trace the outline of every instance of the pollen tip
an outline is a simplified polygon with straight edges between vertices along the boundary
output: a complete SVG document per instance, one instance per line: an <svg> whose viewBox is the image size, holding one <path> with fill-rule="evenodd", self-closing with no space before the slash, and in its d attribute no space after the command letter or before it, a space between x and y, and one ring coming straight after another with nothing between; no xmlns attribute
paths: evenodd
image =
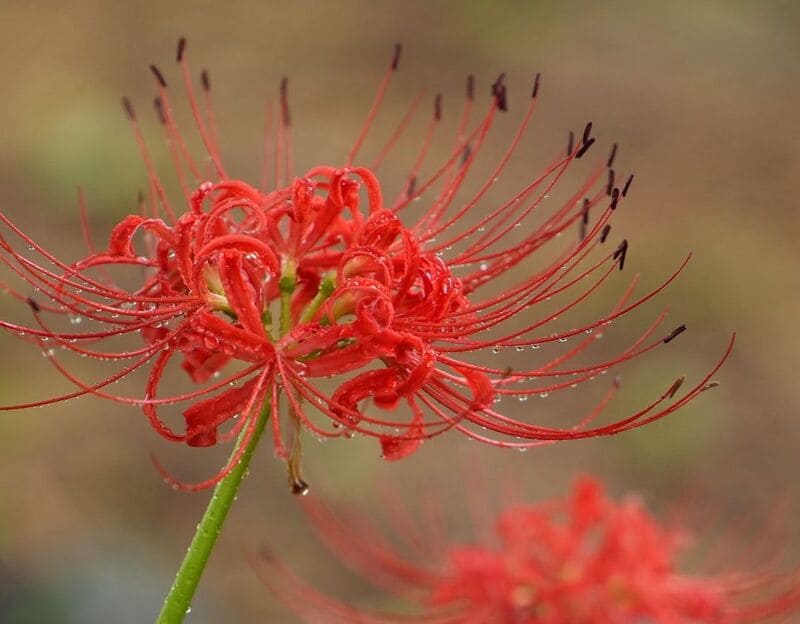
<svg viewBox="0 0 800 624"><path fill-rule="evenodd" d="M310 489L308 484L301 478L298 478L292 481L291 488L292 494L300 496L304 496L308 494Z"/></svg>
<svg viewBox="0 0 800 624"><path fill-rule="evenodd" d="M589 218L589 210L591 206L591 202L589 198L584 198L582 205L582 221L584 224L588 224Z"/></svg>
<svg viewBox="0 0 800 624"><path fill-rule="evenodd" d="M440 93L436 95L434 102L434 118L436 121L440 121L442 116L442 94Z"/></svg>
<svg viewBox="0 0 800 624"><path fill-rule="evenodd" d="M618 144L614 143L613 145L606 164L607 168L611 168L613 166L616 156L618 148Z"/></svg>
<svg viewBox="0 0 800 624"><path fill-rule="evenodd" d="M570 131L568 136L567 153L568 158L573 153L574 149L574 141L575 137L573 131Z"/></svg>
<svg viewBox="0 0 800 624"><path fill-rule="evenodd" d="M535 76L533 84L532 92L532 96L531 97L535 99L537 97L539 89L540 83L541 73L537 73Z"/></svg>
<svg viewBox="0 0 800 624"><path fill-rule="evenodd" d="M391 71L397 70L402 51L402 44L399 42L395 44L391 64Z"/></svg>
<svg viewBox="0 0 800 624"><path fill-rule="evenodd" d="M123 108L130 120L135 120L136 118L135 112L132 104L127 97L121 97L121 101Z"/></svg>
<svg viewBox="0 0 800 624"><path fill-rule="evenodd" d="M473 74L468 74L466 82L466 93L468 101L474 101L475 83L475 79Z"/></svg>
<svg viewBox="0 0 800 624"><path fill-rule="evenodd" d="M703 392L719 386L720 382L713 380L704 385L700 390L700 392Z"/></svg>
<svg viewBox="0 0 800 624"><path fill-rule="evenodd" d="M611 225L610 224L606 224L601 232L600 241L601 244L605 242L609 234L611 229Z"/></svg>
<svg viewBox="0 0 800 624"><path fill-rule="evenodd" d="M673 398L683 384L686 378L686 375L682 375L676 379L670 387L665 394L665 398Z"/></svg>
<svg viewBox="0 0 800 624"><path fill-rule="evenodd" d="M505 72L501 72L498 77L495 81L491 86L491 94L496 96L503 85L504 80L506 75Z"/></svg>
<svg viewBox="0 0 800 624"><path fill-rule="evenodd" d="M610 208L611 210L615 210L617 206L619 200L620 194L619 189L615 187L611 191L610 195L611 199Z"/></svg>
<svg viewBox="0 0 800 624"><path fill-rule="evenodd" d="M614 169L610 168L608 170L608 179L606 189L606 194L610 197L615 186L615 173Z"/></svg>
<svg viewBox="0 0 800 624"><path fill-rule="evenodd" d="M279 89L280 95L282 118L282 122L285 128L290 125L290 116L288 100L288 77L284 76L281 80Z"/></svg>
<svg viewBox="0 0 800 624"><path fill-rule="evenodd" d="M663 339L663 344L667 344L673 340L678 336L687 330L687 324L682 324L671 332Z"/></svg>
<svg viewBox="0 0 800 624"><path fill-rule="evenodd" d="M150 65L150 69L153 74L161 87L165 88L167 87L167 83L163 75L159 69L155 64Z"/></svg>
<svg viewBox="0 0 800 624"><path fill-rule="evenodd" d="M497 108L502 112L507 112L508 109L507 104L507 93L505 85L499 84L496 89L493 86L493 93L495 100Z"/></svg>
<svg viewBox="0 0 800 624"><path fill-rule="evenodd" d="M626 197L628 191L634 178L634 174L630 174L625 183L621 192L622 197Z"/></svg>
<svg viewBox="0 0 800 624"><path fill-rule="evenodd" d="M622 271L623 270L627 252L628 248L628 243L627 239L624 239L617 248L612 255L612 259L615 260L619 259L619 270Z"/></svg>
<svg viewBox="0 0 800 624"><path fill-rule="evenodd" d="M209 92L211 88L209 74L207 70L203 69L200 75L201 84L204 91Z"/></svg>
<svg viewBox="0 0 800 624"><path fill-rule="evenodd" d="M588 150L595 142L595 138L589 138L588 141L584 142L580 149L578 151L575 156L576 159L580 159Z"/></svg>
<svg viewBox="0 0 800 624"><path fill-rule="evenodd" d="M27 297L26 298L26 302L30 307L33 311L34 313L38 313L41 312L41 308L37 301L36 300L29 296Z"/></svg>
<svg viewBox="0 0 800 624"><path fill-rule="evenodd" d="M416 191L417 178L416 175L412 175L409 179L407 184L406 193L407 197L413 197Z"/></svg>
<svg viewBox="0 0 800 624"><path fill-rule="evenodd" d="M177 44L176 61L181 62L183 58L186 46L186 37L180 37Z"/></svg>
<svg viewBox="0 0 800 624"><path fill-rule="evenodd" d="M158 117L159 121L162 125L166 125L167 121L162 101L160 97L155 97L153 101L154 108Z"/></svg>
<svg viewBox="0 0 800 624"><path fill-rule="evenodd" d="M461 157L460 166L464 166L470 158L472 154L472 146L468 143L464 145Z"/></svg>
<svg viewBox="0 0 800 624"><path fill-rule="evenodd" d="M587 143L590 137L591 132L593 124L593 122L589 121L586 125L583 132L582 139L582 143Z"/></svg>
<svg viewBox="0 0 800 624"><path fill-rule="evenodd" d="M276 561L276 557L271 549L264 545L258 548L258 555L260 559L267 562L271 562Z"/></svg>

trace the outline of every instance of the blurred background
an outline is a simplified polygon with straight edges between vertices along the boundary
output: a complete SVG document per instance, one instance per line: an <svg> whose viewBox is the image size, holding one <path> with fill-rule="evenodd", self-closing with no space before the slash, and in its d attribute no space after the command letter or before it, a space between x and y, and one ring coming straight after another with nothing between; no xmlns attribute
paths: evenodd
<svg viewBox="0 0 800 624"><path fill-rule="evenodd" d="M453 491L496 487L511 475L531 499L563 493L577 474L592 473L607 479L613 492L639 491L658 510L688 499L702 504L700 526L742 516L752 526L788 499L789 552L800 552L798 470L800 441L797 326L800 315L800 219L800 5L793 2L455 2L218 2L122 3L80 0L68 3L0 3L0 70L6 82L0 102L0 177L3 211L62 259L76 259L83 250L74 187L85 187L95 239L102 242L115 221L135 208L136 194L147 180L118 99L127 94L138 107L161 170L170 170L149 106L155 89L147 67L155 61L175 80L174 42L185 34L193 67L211 70L225 162L238 178L258 180L264 101L275 95L281 75L290 77L297 169L342 162L359 128L396 41L405 44L400 70L376 125L384 137L417 92L444 93L445 127L452 130L462 103L464 75L475 73L482 98L498 72L506 71L510 105L486 151L487 162L502 152L523 113L533 73L543 73L541 104L524 145L497 185L511 194L565 146L567 132L594 121L598 159L619 141L618 170L637 173L631 195L615 219L614 234L631 240L626 273L642 272L643 285L657 285L691 250L695 257L681 279L629 326L635 333L668 301L672 306L670 326L686 322L690 331L665 349L625 370L618 416L658 395L682 372L697 378L718 359L732 330L739 334L734 354L717 378L722 385L664 421L614 438L562 444L521 455L446 437L426 443L414 457L394 465L382 462L374 439L306 444L306 475L315 493L376 507L375 492L387 486L413 510L428 489L447 504L460 505ZM162 443L138 410L90 398L37 410L0 413L0 622L152 622L209 496L176 493L163 484L149 461L152 450L174 471L192 480L214 473L225 454ZM287 489L285 472L266 442L260 449L201 585L189 622L294 622L263 587L244 558L267 543L295 569L356 604L382 605L380 594L341 571L313 540ZM39 399L66 389L38 352L11 336L0 336L0 404ZM599 388L503 406L514 417L564 414L590 405ZM415 142L409 140L381 175L388 188L399 189ZM624 344L627 324L618 322L603 349ZM4 317L22 318L27 311L10 297L2 305ZM546 358L545 347L525 358Z"/></svg>

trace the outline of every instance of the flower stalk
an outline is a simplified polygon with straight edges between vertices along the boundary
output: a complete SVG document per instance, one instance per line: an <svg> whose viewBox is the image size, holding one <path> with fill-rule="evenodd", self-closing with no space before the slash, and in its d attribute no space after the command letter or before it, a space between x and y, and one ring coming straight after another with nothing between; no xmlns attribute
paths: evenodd
<svg viewBox="0 0 800 624"><path fill-rule="evenodd" d="M191 609L191 602L211 553L225 520L236 497L242 481L247 476L253 452L263 432L271 411L269 403L265 402L256 425L238 464L216 485L212 496L166 598L155 624L180 624ZM232 455L237 453L240 445L246 436L246 429L242 430Z"/></svg>

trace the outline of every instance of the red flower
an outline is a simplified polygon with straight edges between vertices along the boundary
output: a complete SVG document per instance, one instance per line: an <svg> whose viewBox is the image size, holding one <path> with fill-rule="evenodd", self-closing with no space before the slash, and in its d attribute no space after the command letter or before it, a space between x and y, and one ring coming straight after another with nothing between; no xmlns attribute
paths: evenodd
<svg viewBox="0 0 800 624"><path fill-rule="evenodd" d="M45 347L45 340L79 355L126 362L122 370L95 384L78 379L54 352L46 352L55 368L79 387L74 393L6 409L50 403L89 393L141 406L156 431L167 439L205 447L254 429L259 407L267 401L272 405L274 442L279 456L288 459L295 488L305 490L298 472L300 431L306 428L319 437L364 434L378 437L387 460L408 456L426 439L455 428L470 437L500 446L523 448L563 440L614 434L646 424L678 409L710 386L721 363L679 397L681 378L636 413L610 424L592 425L617 391L617 382L594 409L568 426L552 428L511 419L494 410L493 403L506 396L524 399L576 386L673 340L686 326L657 336L664 312L619 355L590 364L572 364L600 337L602 328L660 293L686 264L654 290L634 298L635 277L613 310L569 330L547 331L559 315L581 308L626 262L628 241L604 252L612 216L628 193L633 175L619 188L612 168L617 148L591 168L587 178L535 225L550 193L592 146L591 125L534 180L520 185L504 203L489 203L487 195L525 133L537 103L539 76L517 134L486 180L465 200L460 195L498 113L508 109L503 75L493 84L485 115L473 124L474 82L471 76L458 132L446 161L423 176L423 164L442 115L441 98L436 97L433 117L403 189L394 201L386 201L377 172L414 116L418 98L369 166L355 165L399 61L398 47L361 133L342 167L317 166L296 179L292 174L290 124L286 80L282 81L275 140L268 120L266 136L264 180L260 189L229 176L221 160L208 73L201 73L202 96L197 98L182 39L177 54L190 108L208 157L199 163L191 155L176 123L165 77L155 66L156 108L184 197L179 207L170 201L145 143L133 105L122 100L148 172L150 190L140 203L140 214L128 216L113 229L108 248L69 265L57 260L2 216L11 234L30 246L38 258L30 259L5 238L1 239L4 263L42 294L29 300L36 322L32 328L6 322L2 326ZM465 357L508 347L519 351L578 337L562 354L515 369ZM161 380L176 358L200 389L172 396L162 395ZM151 370L143 399L113 394L109 385L145 365ZM158 412L160 406L189 401L182 429L167 423ZM94 343L140 334L145 346L95 350ZM536 255L537 262L514 287L498 282ZM91 321L92 330L60 329L49 316ZM194 489L214 485L239 459L235 457L214 478L191 486L168 477L176 486ZM111 280L121 265L139 270L134 282ZM318 378L337 376L337 390L328 395ZM574 244L554 243L563 233L579 230ZM426 208L417 218L406 217L419 199ZM380 409L369 414L362 409L368 400ZM544 262L546 245L557 247Z"/></svg>
<svg viewBox="0 0 800 624"><path fill-rule="evenodd" d="M268 555L264 580L288 606L307 621L379 623L416 621L456 624L629 624L643 622L666 624L733 624L782 620L800 608L800 579L797 571L782 574L774 565L775 560L753 561L753 557L736 558L724 544L732 565L720 565L692 575L682 571L677 559L692 545L683 527L670 528L659 523L634 496L617 502L606 496L600 483L592 478L579 479L568 498L508 507L495 519L493 532L480 542L468 545L447 544L446 528L395 516L397 534L385 538L358 513L339 513L314 500L303 504L321 537L337 556L373 583L410 601L417 608L413 616L362 611L315 591ZM394 544L406 544L413 556Z"/></svg>

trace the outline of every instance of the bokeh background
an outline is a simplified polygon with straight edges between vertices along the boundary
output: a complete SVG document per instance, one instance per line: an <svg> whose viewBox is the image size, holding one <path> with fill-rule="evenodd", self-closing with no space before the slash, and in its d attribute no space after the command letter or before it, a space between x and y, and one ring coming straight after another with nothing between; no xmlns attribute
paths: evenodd
<svg viewBox="0 0 800 624"><path fill-rule="evenodd" d="M626 370L620 411L658 395L679 373L701 374L720 354L731 331L739 333L735 352L718 378L722 385L663 422L614 438L564 444L521 455L450 439L435 440L400 465L381 462L374 440L308 443L305 468L314 492L377 507L376 490L387 487L416 512L422 489L448 505L464 504L453 491L497 486L510 475L531 498L562 493L576 475L588 472L607 478L614 493L637 489L659 510L689 499L706 528L717 529L720 519L742 519L757 533L760 519L786 500L787 553L800 551L798 472L800 461L798 317L800 309L798 197L800 186L800 4L785 2L455 2L108 2L78 0L68 3L0 2L0 74L5 79L0 105L0 209L65 259L78 257L82 246L74 196L76 184L85 186L95 236L101 241L115 221L132 209L146 178L118 100L127 93L143 112L147 135L159 146L156 123L145 112L155 89L146 66L155 61L172 77L175 40L187 35L194 68L208 67L214 84L224 155L231 171L246 179L258 176L263 106L284 74L290 76L298 168L342 160L360 125L396 40L406 46L402 65L377 126L385 132L419 89L444 93L445 120L455 120L466 73L475 72L482 94L499 71L508 72L511 112L501 122L486 155L498 154L520 117L533 73L544 73L541 104L524 148L500 180L515 189L565 144L566 133L592 119L603 154L613 140L621 143L618 168L637 172L633 191L613 229L631 240L628 268L653 285L693 250L691 267L659 302L672 302L674 323L687 322L691 331L658 355ZM208 496L176 493L164 486L149 462L151 450L182 475L197 479L215 470L223 455L169 446L158 439L139 412L91 398L42 409L0 414L0 622L152 622ZM188 622L294 622L261 585L245 557L267 543L301 573L356 604L381 605L380 594L341 571L313 539L287 490L283 468L264 443L217 548ZM9 404L52 394L65 388L39 354L10 336L0 336L0 403ZM514 416L566 413L591 400L557 395L507 407ZM388 166L383 180L396 189L404 171ZM3 315L18 317L25 312L11 299L2 303ZM621 322L606 347L622 344L627 332ZM157 149L162 169L169 160Z"/></svg>

